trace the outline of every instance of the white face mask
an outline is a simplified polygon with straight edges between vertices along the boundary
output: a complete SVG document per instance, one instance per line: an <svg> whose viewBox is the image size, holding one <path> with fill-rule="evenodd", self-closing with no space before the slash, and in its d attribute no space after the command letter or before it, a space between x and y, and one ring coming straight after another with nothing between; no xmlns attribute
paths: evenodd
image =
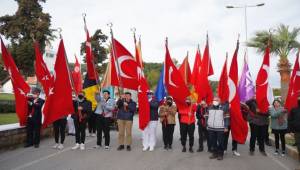
<svg viewBox="0 0 300 170"><path fill-rule="evenodd" d="M216 106L220 105L219 104L219 102L217 101L213 101L213 105Z"/></svg>

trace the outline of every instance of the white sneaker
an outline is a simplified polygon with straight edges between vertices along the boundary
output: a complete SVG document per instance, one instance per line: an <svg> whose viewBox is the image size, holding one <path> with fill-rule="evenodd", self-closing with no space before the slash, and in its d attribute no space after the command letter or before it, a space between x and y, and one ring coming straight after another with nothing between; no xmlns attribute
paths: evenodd
<svg viewBox="0 0 300 170"><path fill-rule="evenodd" d="M144 152L148 150L148 147L143 147L143 150Z"/></svg>
<svg viewBox="0 0 300 170"><path fill-rule="evenodd" d="M76 145L70 149L74 150L78 149L80 146L80 144L76 143Z"/></svg>
<svg viewBox="0 0 300 170"><path fill-rule="evenodd" d="M57 142L54 146L52 146L53 149L57 149L59 145Z"/></svg>
<svg viewBox="0 0 300 170"><path fill-rule="evenodd" d="M96 137L96 134L94 133L93 132L91 136L93 137Z"/></svg>
<svg viewBox="0 0 300 170"><path fill-rule="evenodd" d="M274 153L274 155L278 155L280 153L276 150Z"/></svg>
<svg viewBox="0 0 300 170"><path fill-rule="evenodd" d="M109 146L105 146L105 150L109 150L111 148Z"/></svg>
<svg viewBox="0 0 300 170"><path fill-rule="evenodd" d="M61 150L64 148L63 144L59 144L58 149Z"/></svg>
<svg viewBox="0 0 300 170"><path fill-rule="evenodd" d="M227 154L227 150L224 150L224 155Z"/></svg>
<svg viewBox="0 0 300 170"><path fill-rule="evenodd" d="M85 150L85 144L81 143L83 144L80 144L80 150Z"/></svg>
<svg viewBox="0 0 300 170"><path fill-rule="evenodd" d="M240 155L241 154L236 151L233 151L233 155L234 155L239 157Z"/></svg>
<svg viewBox="0 0 300 170"><path fill-rule="evenodd" d="M151 152L154 151L154 147L150 147L149 151Z"/></svg>

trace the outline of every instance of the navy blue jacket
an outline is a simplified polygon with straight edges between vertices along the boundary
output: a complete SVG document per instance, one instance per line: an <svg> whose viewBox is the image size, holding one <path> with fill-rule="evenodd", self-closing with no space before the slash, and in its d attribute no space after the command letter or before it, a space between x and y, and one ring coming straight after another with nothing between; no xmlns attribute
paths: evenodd
<svg viewBox="0 0 300 170"><path fill-rule="evenodd" d="M28 113L29 111L28 116L32 115L31 116L31 118L35 123L40 124L41 124L42 116L42 107L44 103L44 100L40 98L39 97L36 103L33 103L33 100L30 99L28 102ZM33 108L34 110L32 110ZM33 111L33 113L31 112Z"/></svg>
<svg viewBox="0 0 300 170"><path fill-rule="evenodd" d="M131 99L128 103L127 101L128 105L128 106L126 110L125 110L124 106L124 102L126 102L125 99L119 99L117 102L117 106L118 110L117 115L117 119L124 120L133 120L134 113L136 112L136 102L135 102L132 100Z"/></svg>
<svg viewBox="0 0 300 170"><path fill-rule="evenodd" d="M150 120L153 121L157 121L158 119L158 112L159 102L154 98L149 102L150 106Z"/></svg>

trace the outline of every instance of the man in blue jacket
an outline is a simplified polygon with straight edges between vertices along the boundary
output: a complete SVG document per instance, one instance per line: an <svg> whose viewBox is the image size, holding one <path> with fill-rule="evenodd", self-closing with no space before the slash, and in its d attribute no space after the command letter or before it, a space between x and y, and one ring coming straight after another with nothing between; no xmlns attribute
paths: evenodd
<svg viewBox="0 0 300 170"><path fill-rule="evenodd" d="M127 147L127 151L131 151L132 138L131 133L132 135L132 131L133 117L136 110L136 102L134 102L131 98L131 93L129 92L125 92L125 98L124 96L120 98L117 102L117 106L118 110L117 114L118 130L119 130L118 139L119 147L116 149L119 150L119 151L124 149L124 146L126 143Z"/></svg>

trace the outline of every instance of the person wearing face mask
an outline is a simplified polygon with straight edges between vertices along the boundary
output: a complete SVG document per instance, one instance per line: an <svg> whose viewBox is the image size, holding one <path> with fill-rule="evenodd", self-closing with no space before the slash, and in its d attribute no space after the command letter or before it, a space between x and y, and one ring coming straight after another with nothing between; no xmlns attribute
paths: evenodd
<svg viewBox="0 0 300 170"><path fill-rule="evenodd" d="M210 142L208 142L208 134L206 126L205 117L205 116L207 113L207 105L205 101L203 100L197 105L196 114L198 129L198 133L199 137L198 144L199 142L199 147L197 151L197 152L201 152L205 149L204 148L203 144L204 140L207 140L207 143L208 151L211 152L211 149Z"/></svg>
<svg viewBox="0 0 300 170"><path fill-rule="evenodd" d="M124 147L125 143L127 145L126 149L127 151L131 151L132 137L132 126L134 113L136 112L136 102L134 102L131 98L131 93L129 92L125 92L125 98L120 98L117 102L117 106L118 110L117 115L118 128L119 130L118 139L119 147L116 149L119 151L124 150L125 146Z"/></svg>
<svg viewBox="0 0 300 170"><path fill-rule="evenodd" d="M197 106L196 104L192 104L191 100L190 98L186 98L186 106L181 108L179 108L180 120L180 131L182 148L182 152L186 152L186 148L187 134L189 137L189 152L191 153L195 152L193 150L194 139L195 123L195 114Z"/></svg>
<svg viewBox="0 0 300 170"><path fill-rule="evenodd" d="M149 91L147 94L148 99L150 107L150 120L148 124L144 130L143 131L143 137L142 135L143 142L143 151L147 151L149 148L149 151L153 151L156 143L156 131L158 119L158 111L159 103L154 96L152 91Z"/></svg>
<svg viewBox="0 0 300 170"><path fill-rule="evenodd" d="M72 150L75 150L80 148L80 150L85 150L85 142L86 132L85 134L86 129L87 119L88 115L92 112L92 105L90 101L86 100L86 99L84 95L86 94L83 91L78 94L78 102L77 112L73 115L75 128L75 137L76 143L74 147L72 147Z"/></svg>
<svg viewBox="0 0 300 170"><path fill-rule="evenodd" d="M296 144L297 142L298 157L299 163L300 161L300 122L300 95L299 95L297 100L298 106L292 109L290 112L288 119L288 126L292 133L293 131L295 138L295 140ZM298 168L299 170L300 168L300 167Z"/></svg>
<svg viewBox="0 0 300 170"><path fill-rule="evenodd" d="M228 132L229 120L230 119L228 107L224 107L226 106L220 104L220 98L218 97L214 97L213 101L213 105L208 107L208 112L206 116L207 120L207 126L209 137L209 142L211 142L212 150L212 154L209 159L212 159L223 160L224 150L224 133Z"/></svg>
<svg viewBox="0 0 300 170"><path fill-rule="evenodd" d="M110 140L110 124L112 120L113 113L112 113L115 107L115 102L110 96L110 92L107 90L103 90L102 94L104 95L102 96L98 93L95 94L95 98L98 104L97 105L95 112L97 132L97 145L93 148L100 148L102 145L102 132L104 132L105 144L105 150L109 150Z"/></svg>
<svg viewBox="0 0 300 170"><path fill-rule="evenodd" d="M29 147L34 145L35 149L39 147L40 139L41 121L42 117L42 107L44 103L44 100L40 98L39 97L41 90L38 88L33 88L31 91L33 95L31 95L33 96L28 98L28 112L27 123L26 127L27 135L26 143L24 147Z"/></svg>
<svg viewBox="0 0 300 170"><path fill-rule="evenodd" d="M279 154L279 137L280 137L282 149L282 156L286 155L285 154L285 135L287 132L287 111L281 106L281 102L277 99L273 101L272 107L269 108L269 112L271 117L271 123L272 133L274 133L275 137L275 145L276 149L274 154L277 155Z"/></svg>
<svg viewBox="0 0 300 170"><path fill-rule="evenodd" d="M177 112L177 108L173 103L173 98L170 96L168 96L162 106L160 106L159 111L160 122L162 123L162 132L164 145L164 149L169 150L167 149L172 149L173 138L175 123L176 125L175 116Z"/></svg>

